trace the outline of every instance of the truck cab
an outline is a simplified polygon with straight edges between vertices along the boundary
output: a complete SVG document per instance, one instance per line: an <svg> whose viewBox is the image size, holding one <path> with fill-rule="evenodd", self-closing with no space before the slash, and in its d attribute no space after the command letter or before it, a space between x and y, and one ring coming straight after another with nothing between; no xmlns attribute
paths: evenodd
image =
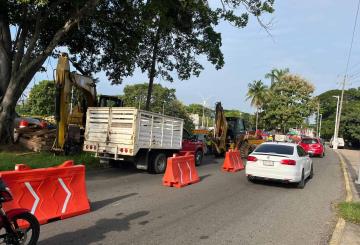
<svg viewBox="0 0 360 245"><path fill-rule="evenodd" d="M205 145L205 144L203 141L199 140L193 135L189 133L186 129L183 130L183 134L182 147L181 152L191 152L194 154L195 158L195 162L196 166L197 166L201 165L202 159L204 155Z"/></svg>

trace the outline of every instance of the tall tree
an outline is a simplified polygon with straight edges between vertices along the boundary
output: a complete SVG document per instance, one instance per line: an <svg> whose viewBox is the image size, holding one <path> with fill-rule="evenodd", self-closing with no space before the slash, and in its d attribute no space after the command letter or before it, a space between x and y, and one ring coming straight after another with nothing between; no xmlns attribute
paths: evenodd
<svg viewBox="0 0 360 245"><path fill-rule="evenodd" d="M42 66L48 57L56 54L56 47L67 47L71 53L78 54L71 58L81 64L83 69L89 73L104 69L111 80L117 80L126 75L131 75L134 68L134 63L139 35L143 28L138 26L138 11L143 1L83 0L11 0L7 1L1 0L0 5L0 143L5 143L10 141L12 137L16 103L36 72L43 70Z"/></svg>
<svg viewBox="0 0 360 245"><path fill-rule="evenodd" d="M221 0L221 7L212 8L208 1L190 0L151 0L145 5L143 13L143 22L146 23L146 31L140 45L140 54L137 64L143 72L147 72L149 79L149 83L147 96L146 109L149 109L154 79L160 77L167 81L173 82L175 73L179 79L184 80L189 79L191 75L198 76L203 68L198 59L200 55L204 56L218 69L222 68L224 64L224 59L221 49L221 34L214 29L221 21L225 21L229 22L235 26L241 28L246 26L250 15L252 15L259 19L264 12L269 13L273 12L273 6L274 0L253 0L249 1L241 0ZM243 6L246 11L238 15L236 10L241 10Z"/></svg>
<svg viewBox="0 0 360 245"><path fill-rule="evenodd" d="M270 79L271 81L271 86L272 88L273 84L281 80L281 77L287 74L289 74L290 71L289 68L282 69L278 69L274 68L269 73L265 74L265 78Z"/></svg>
<svg viewBox="0 0 360 245"><path fill-rule="evenodd" d="M43 70L43 64L49 56L56 56L58 47L65 47L69 50L71 60L88 74L104 70L112 83L120 83L124 77L132 75L136 67L149 74L149 83L153 83L155 77L160 76L169 81L172 73L176 71L180 79L187 79L192 75L198 75L202 67L196 59L197 55L205 55L217 68L221 68L224 63L221 51L221 35L213 29L222 20L228 21L239 27L245 26L250 14L259 18L263 12L272 12L274 0L222 0L223 8L211 8L206 1L190 0L152 0L148 1L136 0L13 0L6 1L1 0L0 5L0 143L10 142L12 135L16 103L36 72ZM235 15L236 9L241 9L244 5L247 12L240 15ZM148 95L151 90L149 85Z"/></svg>
<svg viewBox="0 0 360 245"><path fill-rule="evenodd" d="M248 85L247 100L251 100L250 104L256 108L256 119L255 126L256 130L258 129L258 125L259 111L264 104L266 99L268 95L268 87L260 80L254 80L253 83L249 83Z"/></svg>
<svg viewBox="0 0 360 245"><path fill-rule="evenodd" d="M54 81L43 80L31 88L28 98L25 104L25 107L28 113L32 115L36 115L49 116L54 114L55 106L55 85Z"/></svg>
<svg viewBox="0 0 360 245"><path fill-rule="evenodd" d="M304 120L312 114L316 108L316 104L313 97L314 87L310 82L299 76L290 74L288 74L281 77L281 78L278 82L274 83L272 88L270 88L270 93L262 107L263 110L261 114L263 119L267 125L267 129L272 129L276 128L281 130L285 133L290 128L302 126L304 124Z"/></svg>

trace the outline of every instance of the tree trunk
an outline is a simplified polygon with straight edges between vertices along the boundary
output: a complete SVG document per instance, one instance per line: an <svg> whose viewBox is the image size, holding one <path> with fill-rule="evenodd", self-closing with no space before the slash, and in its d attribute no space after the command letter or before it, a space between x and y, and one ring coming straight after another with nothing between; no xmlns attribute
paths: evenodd
<svg viewBox="0 0 360 245"><path fill-rule="evenodd" d="M258 129L258 113L259 111L257 107L256 114L256 132Z"/></svg>
<svg viewBox="0 0 360 245"><path fill-rule="evenodd" d="M17 101L18 96L16 96L16 91L15 86L8 85L10 86L7 89L5 94L3 94L3 98L0 103L0 144L5 144L12 143L13 141L14 122L15 116L15 108Z"/></svg>
<svg viewBox="0 0 360 245"><path fill-rule="evenodd" d="M146 104L145 109L148 110L150 109L150 105L152 93L154 79L156 74L156 63L159 45L160 37L160 26L157 30L156 34L154 39L152 56L150 72L149 73L149 82L147 96Z"/></svg>

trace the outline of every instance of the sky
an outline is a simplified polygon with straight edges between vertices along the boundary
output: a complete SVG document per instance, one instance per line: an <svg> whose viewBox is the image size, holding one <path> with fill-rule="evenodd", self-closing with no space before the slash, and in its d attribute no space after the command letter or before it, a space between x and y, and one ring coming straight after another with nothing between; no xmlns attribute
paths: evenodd
<svg viewBox="0 0 360 245"><path fill-rule="evenodd" d="M289 68L291 72L302 76L315 85L315 96L327 90L340 88L340 82L344 74L349 51L357 4L358 0L275 0L275 10L274 14L263 16L263 22L271 22L271 38L255 19L251 18L247 27L240 29L234 27L227 23L221 23L216 29L222 33L222 49L225 59L225 66L220 70L216 70L206 59L202 62L204 69L199 77L192 77L186 81L177 80L173 83L157 79L156 82L168 87L176 89L177 98L185 104L201 103L204 99L209 107L213 107L216 101L221 101L225 109L236 109L241 111L250 112L254 111L246 97L248 84L254 80L262 79L265 84L271 83L263 76L273 68ZM125 79L122 85L111 86L104 73L94 74L100 81L97 86L98 93L102 94L117 95L122 94L124 86L147 81L147 75L137 70L133 76ZM356 79L356 75L360 74L360 31L357 27L350 62L349 75L355 75L348 87L360 87L360 78ZM48 73L38 73L30 86L41 80L52 78L51 69L48 69ZM49 60L44 65L56 67L56 60Z"/></svg>

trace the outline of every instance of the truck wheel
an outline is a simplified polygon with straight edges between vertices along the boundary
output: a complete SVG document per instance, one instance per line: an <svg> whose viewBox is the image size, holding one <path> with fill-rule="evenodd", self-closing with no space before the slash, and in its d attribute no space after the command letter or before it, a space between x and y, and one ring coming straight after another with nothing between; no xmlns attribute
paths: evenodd
<svg viewBox="0 0 360 245"><path fill-rule="evenodd" d="M203 154L204 153L200 150L198 150L197 152L196 150L195 157L195 164L196 166L200 166L202 162Z"/></svg>
<svg viewBox="0 0 360 245"><path fill-rule="evenodd" d="M166 169L167 159L167 158L166 154L162 153L159 153L155 155L152 161L152 168L154 173L157 174L164 173Z"/></svg>
<svg viewBox="0 0 360 245"><path fill-rule="evenodd" d="M109 166L110 162L110 159L104 158L100 158L99 161L99 163L101 167L105 167Z"/></svg>

